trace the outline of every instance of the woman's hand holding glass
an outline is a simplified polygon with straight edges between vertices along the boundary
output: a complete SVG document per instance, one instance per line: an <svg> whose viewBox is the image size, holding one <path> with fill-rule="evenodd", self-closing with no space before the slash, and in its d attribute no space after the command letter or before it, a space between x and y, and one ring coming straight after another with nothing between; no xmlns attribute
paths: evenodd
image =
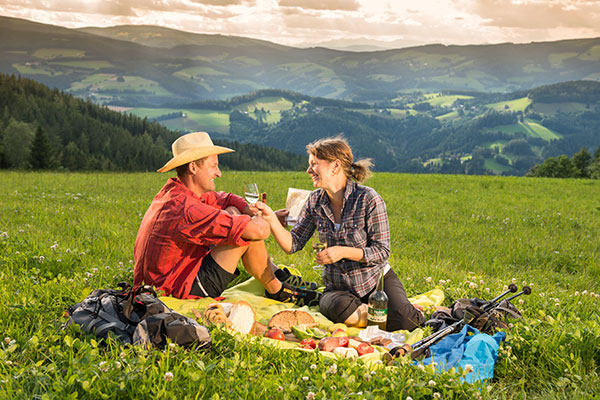
<svg viewBox="0 0 600 400"><path fill-rule="evenodd" d="M344 247L340 246L331 246L333 247L328 247L321 251L316 254L316 261L321 265L331 264L336 262L344 258Z"/></svg>

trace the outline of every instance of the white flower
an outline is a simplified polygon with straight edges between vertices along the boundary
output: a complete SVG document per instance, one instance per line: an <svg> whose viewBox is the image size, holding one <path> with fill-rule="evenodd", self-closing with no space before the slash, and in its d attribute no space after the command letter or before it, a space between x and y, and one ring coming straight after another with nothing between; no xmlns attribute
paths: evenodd
<svg viewBox="0 0 600 400"><path fill-rule="evenodd" d="M314 370L318 367L314 364L311 364L310 369L312 370Z"/></svg>
<svg viewBox="0 0 600 400"><path fill-rule="evenodd" d="M422 364L418 364L417 369L419 369L421 371L425 371L425 366Z"/></svg>
<svg viewBox="0 0 600 400"><path fill-rule="evenodd" d="M469 285L470 288L472 289L476 289L478 287L477 283L473 282L472 281Z"/></svg>
<svg viewBox="0 0 600 400"><path fill-rule="evenodd" d="M4 343L7 345L9 345L12 339L9 337L5 337L4 339Z"/></svg>
<svg viewBox="0 0 600 400"><path fill-rule="evenodd" d="M439 280L439 284L442 285L443 285L447 282L444 280Z"/></svg>
<svg viewBox="0 0 600 400"><path fill-rule="evenodd" d="M484 283L484 282L481 278L479 281L480 286L481 285L485 284Z"/></svg>
<svg viewBox="0 0 600 400"><path fill-rule="evenodd" d="M308 381L309 379L309 377L305 376L303 376L302 379L304 381Z"/></svg>
<svg viewBox="0 0 600 400"><path fill-rule="evenodd" d="M105 361L101 361L98 366L99 368L102 372L106 372L110 369L107 362Z"/></svg>
<svg viewBox="0 0 600 400"><path fill-rule="evenodd" d="M168 371L170 372L166 372L164 376L164 380L168 382L172 381L174 376L172 372Z"/></svg>
<svg viewBox="0 0 600 400"><path fill-rule="evenodd" d="M1 235L1 237L6 238L8 237L8 233L6 232L2 232Z"/></svg>
<svg viewBox="0 0 600 400"><path fill-rule="evenodd" d="M133 260L130 259L129 262L129 264L133 264Z"/></svg>
<svg viewBox="0 0 600 400"><path fill-rule="evenodd" d="M433 398L438 399L442 398L441 397L441 394L439 392L435 392L433 395Z"/></svg>
<svg viewBox="0 0 600 400"><path fill-rule="evenodd" d="M40 264L41 263L45 260L45 257L43 256L39 256L38 260Z"/></svg>
<svg viewBox="0 0 600 400"><path fill-rule="evenodd" d="M559 303L555 303L555 307L559 307L561 305Z"/></svg>
<svg viewBox="0 0 600 400"><path fill-rule="evenodd" d="M118 369L122 368L121 367L121 363L118 361L115 362L115 367Z"/></svg>
<svg viewBox="0 0 600 400"><path fill-rule="evenodd" d="M334 385L329 388L333 391L334 391L338 388Z"/></svg>
<svg viewBox="0 0 600 400"><path fill-rule="evenodd" d="M583 294L584 296L588 294L588 292L589 291L585 290L582 292L582 296Z"/></svg>
<svg viewBox="0 0 600 400"><path fill-rule="evenodd" d="M520 299L518 300L519 304L523 304L524 303L523 299Z"/></svg>
<svg viewBox="0 0 600 400"><path fill-rule="evenodd" d="M413 398L409 396L407 396L405 400L413 400Z"/></svg>
<svg viewBox="0 0 600 400"><path fill-rule="evenodd" d="M315 398L315 393L310 391L309 391L306 396L306 399L309 400L314 400Z"/></svg>
<svg viewBox="0 0 600 400"><path fill-rule="evenodd" d="M543 293L544 292L540 293L539 294L540 297L544 297L546 295Z"/></svg>
<svg viewBox="0 0 600 400"><path fill-rule="evenodd" d="M7 366L12 366L13 364L14 363L10 360L6 360L5 363Z"/></svg>
<svg viewBox="0 0 600 400"><path fill-rule="evenodd" d="M463 370L463 373L466 374L467 374L473 371L474 369L472 365L470 364L466 364Z"/></svg>
<svg viewBox="0 0 600 400"><path fill-rule="evenodd" d="M436 382L434 380L430 380L428 383L428 385L434 387L432 386L436 386Z"/></svg>
<svg viewBox="0 0 600 400"><path fill-rule="evenodd" d="M282 392L284 389L282 386L278 386L277 391Z"/></svg>
<svg viewBox="0 0 600 400"><path fill-rule="evenodd" d="M337 364L332 364L334 365L331 365L329 369L329 373L334 374L338 373L337 372Z"/></svg>
<svg viewBox="0 0 600 400"><path fill-rule="evenodd" d="M428 283L432 282L433 278L432 277L428 277L425 279L427 283Z"/></svg>
<svg viewBox="0 0 600 400"><path fill-rule="evenodd" d="M517 282L517 279L516 278L512 278L511 282L514 284L518 283Z"/></svg>

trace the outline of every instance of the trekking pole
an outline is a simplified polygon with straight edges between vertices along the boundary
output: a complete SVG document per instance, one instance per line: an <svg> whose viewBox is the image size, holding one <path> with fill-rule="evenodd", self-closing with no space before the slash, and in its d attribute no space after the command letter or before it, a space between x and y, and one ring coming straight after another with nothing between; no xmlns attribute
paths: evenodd
<svg viewBox="0 0 600 400"><path fill-rule="evenodd" d="M474 320L475 316L467 311L466 309L462 320L459 320L423 339L411 345L406 344L393 348L390 352L393 358L405 355L410 352L413 359L417 357L427 350L427 348L439 340L453 332L463 325L468 324ZM498 300L510 293L515 293L518 289L515 284L510 284L507 290L493 299L482 308L483 312L487 312L498 306ZM507 302L523 294L527 295L531 293L531 289L527 286L525 286L522 291L508 298Z"/></svg>

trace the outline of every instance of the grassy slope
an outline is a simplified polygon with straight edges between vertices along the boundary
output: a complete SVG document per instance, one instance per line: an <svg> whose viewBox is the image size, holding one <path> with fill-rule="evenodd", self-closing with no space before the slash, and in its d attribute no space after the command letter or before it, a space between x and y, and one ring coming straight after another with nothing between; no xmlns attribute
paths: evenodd
<svg viewBox="0 0 600 400"><path fill-rule="evenodd" d="M63 399L76 394L81 398L249 398L305 398L310 391L322 398L431 398L432 392L440 392L443 398L473 398L477 388L459 384L456 374L435 375L406 365L390 371L378 370L372 376L359 364L296 352L281 352L245 341L234 341L219 329L213 329L214 349L206 355L176 348L163 351L131 349L115 345L104 348L79 334L61 329L60 316L64 308L82 299L91 287L113 287L121 280L131 281L133 244L142 214L168 176L158 174L76 174L0 172L0 184L4 189L0 208L0 260L0 318L2 334L0 373L2 398L30 398L44 395ZM600 384L597 372L600 335L599 300L588 294L600 292L600 252L596 242L600 232L600 181L423 175L376 174L368 183L386 199L392 235L391 263L411 296L441 285L447 296L445 304L462 297L490 298L510 282L531 284L535 293L517 305L525 315L509 332L509 343L502 346L493 379L481 393L484 398L590 398ZM216 182L219 190L240 192L240 182L254 180L269 194L272 207L283 206L287 186L310 189L310 182L304 173L275 173L227 172ZM319 278L312 269L313 255L308 249L286 256L270 238L266 246L276 262L295 264L310 280ZM173 382L165 380L165 372L173 372Z"/></svg>

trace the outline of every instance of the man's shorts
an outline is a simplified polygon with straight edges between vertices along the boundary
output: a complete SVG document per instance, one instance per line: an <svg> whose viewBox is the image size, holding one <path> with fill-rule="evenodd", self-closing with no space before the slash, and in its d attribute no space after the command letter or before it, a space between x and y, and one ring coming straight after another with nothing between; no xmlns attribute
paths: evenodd
<svg viewBox="0 0 600 400"><path fill-rule="evenodd" d="M214 260L210 254L207 254L204 258L195 280L193 283L189 294L192 295L202 297L219 297L228 286L240 273L237 269L234 274L230 273L224 269Z"/></svg>

